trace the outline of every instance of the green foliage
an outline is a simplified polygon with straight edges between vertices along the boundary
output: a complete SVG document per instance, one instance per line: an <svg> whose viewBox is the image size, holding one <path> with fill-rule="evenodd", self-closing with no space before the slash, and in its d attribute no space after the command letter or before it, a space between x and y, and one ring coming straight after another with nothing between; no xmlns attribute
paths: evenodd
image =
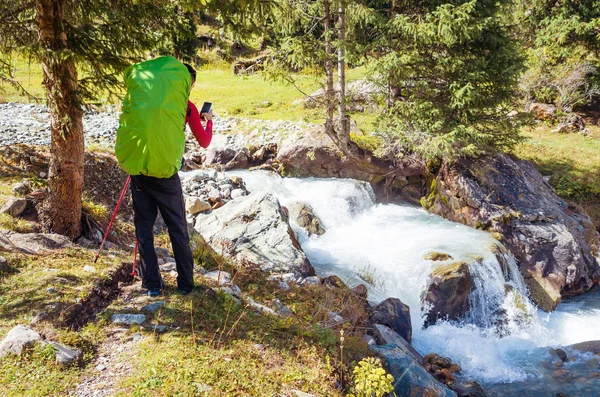
<svg viewBox="0 0 600 397"><path fill-rule="evenodd" d="M372 71L373 79L383 86L391 86L388 107L380 124L381 136L390 142L397 143L401 152L417 152L427 159L439 157L477 156L494 150L511 150L521 139L519 132L521 118L509 116L515 105L512 101L516 94L517 80L522 67L522 60L516 42L510 38L500 16L498 3L490 0L474 0L465 2L405 2L390 11L393 15L385 26L387 34L382 35L381 45L388 49L380 56L374 57Z"/></svg>
<svg viewBox="0 0 600 397"><path fill-rule="evenodd" d="M549 2L545 0L527 1L521 0L516 2L511 10L515 33L520 37L527 54L528 71L524 76L521 85L527 99L541 102L554 103L561 109L570 111L596 100L600 94L598 63L600 44L597 37L600 24L600 2L596 0L586 0L571 2Z"/></svg>
<svg viewBox="0 0 600 397"><path fill-rule="evenodd" d="M348 395L352 397L383 397L394 390L393 384L394 380L393 376L387 373L383 367L379 359L371 357L367 357L360 361L353 371L354 376L353 383L354 392Z"/></svg>

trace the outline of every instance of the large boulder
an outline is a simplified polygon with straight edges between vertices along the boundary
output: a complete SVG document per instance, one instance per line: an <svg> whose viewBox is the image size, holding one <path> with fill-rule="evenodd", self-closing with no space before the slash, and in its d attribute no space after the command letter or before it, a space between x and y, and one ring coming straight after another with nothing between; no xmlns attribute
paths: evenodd
<svg viewBox="0 0 600 397"><path fill-rule="evenodd" d="M394 378L394 392L399 396L422 397L422 396L435 397L456 397L457 394L439 382L428 372L422 367L417 359L404 347L393 344L388 344L381 346L369 346L370 349L385 360L388 371Z"/></svg>
<svg viewBox="0 0 600 397"><path fill-rule="evenodd" d="M314 270L308 259L302 250L291 228L287 222L279 202L273 195L262 192L253 194L230 201L227 205L208 214L200 214L196 219L195 228L215 250L238 260L244 260L257 264L265 271L281 273L293 272L305 276L314 274Z"/></svg>
<svg viewBox="0 0 600 397"><path fill-rule="evenodd" d="M370 181L372 176L368 170L362 169L357 163L345 156L325 133L321 127L314 127L298 133L292 134L283 141L279 149L277 160L283 167L283 174L300 177L328 177L351 178Z"/></svg>
<svg viewBox="0 0 600 397"><path fill-rule="evenodd" d="M400 301L398 298L389 298L376 305L372 310L370 318L371 323L384 325L396 332L407 341L410 342L412 337L412 326L409 306Z"/></svg>
<svg viewBox="0 0 600 397"><path fill-rule="evenodd" d="M9 354L21 355L27 348L30 348L42 340L41 336L35 331L29 327L23 325L15 326L0 343L0 357L3 357Z"/></svg>
<svg viewBox="0 0 600 397"><path fill-rule="evenodd" d="M429 193L422 200L423 205L431 212L461 223L498 234L505 245L518 260L520 269L530 289L533 300L545 311L553 310L563 297L582 293L593 287L600 278L600 267L596 258L598 247L598 236L589 217L579 208L569 204L559 197L530 162L516 159L504 154L485 156L478 159L464 159L452 164L447 163L442 166L436 178L429 183Z"/></svg>
<svg viewBox="0 0 600 397"><path fill-rule="evenodd" d="M473 281L467 264L462 262L452 263L453 264L442 265L434 269L431 275L427 289L423 293L422 299L425 306L429 306L430 308L426 315L425 327L434 324L440 319L457 320L462 319L469 309L469 297L473 287Z"/></svg>
<svg viewBox="0 0 600 397"><path fill-rule="evenodd" d="M72 247L73 245L70 239L62 235L46 233L18 233L0 230L0 250L20 252L30 254L41 254L55 250Z"/></svg>

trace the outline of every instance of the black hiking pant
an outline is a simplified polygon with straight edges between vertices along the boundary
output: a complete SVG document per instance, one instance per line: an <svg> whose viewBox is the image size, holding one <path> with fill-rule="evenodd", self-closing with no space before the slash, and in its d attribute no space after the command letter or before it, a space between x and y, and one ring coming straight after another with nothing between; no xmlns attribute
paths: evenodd
<svg viewBox="0 0 600 397"><path fill-rule="evenodd" d="M153 228L159 210L166 224L173 250L176 263L178 288L184 291L191 291L194 286L193 273L193 259L189 244L189 237L185 215L185 207L179 175L176 173L169 178L157 178L146 176L131 176L131 185L134 213L134 220L141 261L140 274L142 278L142 287L152 290L163 288L163 282L159 270L154 244Z"/></svg>

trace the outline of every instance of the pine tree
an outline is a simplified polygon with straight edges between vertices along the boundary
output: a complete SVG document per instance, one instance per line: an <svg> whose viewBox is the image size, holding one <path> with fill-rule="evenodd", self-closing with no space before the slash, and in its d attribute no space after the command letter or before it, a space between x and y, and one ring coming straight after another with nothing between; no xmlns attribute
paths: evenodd
<svg viewBox="0 0 600 397"><path fill-rule="evenodd" d="M493 0L471 0L467 1L388 1L386 30L377 46L383 49L382 53L375 53L372 71L374 79L382 86L389 87L389 105L380 124L381 134L390 144L398 148L398 155L415 152L426 158L454 158L462 156L475 156L498 150L510 150L520 141L519 118L510 116L517 94L517 83L523 64L517 43L509 35L501 17L500 2Z"/></svg>
<svg viewBox="0 0 600 397"><path fill-rule="evenodd" d="M162 47L172 39L173 28L177 25L175 7L183 6L185 10L203 7L223 12L223 16L232 23L249 21L241 17L257 15L271 0L230 0L226 1L208 0L173 1L169 0L0 0L0 53L5 54L0 62L0 80L19 86L11 76L10 63L5 58L13 55L30 57L42 65L47 103L50 111L51 127L51 154L47 192L40 218L45 229L75 238L81 234L81 195L83 186L84 142L82 118L84 105L88 101L117 94L120 88L119 78L126 67L147 57L150 51Z"/></svg>

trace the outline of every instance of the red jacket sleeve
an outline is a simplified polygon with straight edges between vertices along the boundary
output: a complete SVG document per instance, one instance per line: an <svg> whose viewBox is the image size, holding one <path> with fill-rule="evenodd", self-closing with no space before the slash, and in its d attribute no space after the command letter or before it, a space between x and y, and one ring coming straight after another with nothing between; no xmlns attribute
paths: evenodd
<svg viewBox="0 0 600 397"><path fill-rule="evenodd" d="M208 147L212 139L212 120L209 120L206 124L206 128L202 127L201 119L197 107L190 101L188 101L188 108L186 114L186 122L189 126L194 136L200 145L204 148Z"/></svg>

